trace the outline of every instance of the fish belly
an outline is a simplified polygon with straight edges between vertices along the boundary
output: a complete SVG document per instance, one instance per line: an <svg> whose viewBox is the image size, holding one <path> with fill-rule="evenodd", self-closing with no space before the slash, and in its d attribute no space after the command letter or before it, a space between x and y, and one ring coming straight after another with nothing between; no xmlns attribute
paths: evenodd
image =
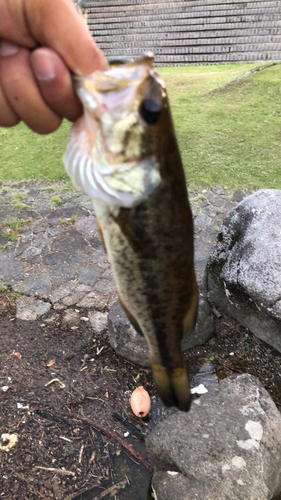
<svg viewBox="0 0 281 500"><path fill-rule="evenodd" d="M177 405L181 410L188 410L190 403L189 385L184 361L181 350L181 341L186 323L188 323L186 330L187 335L193 329L197 306L197 291L193 263L193 254L192 231L190 238L185 238L184 234L189 228L183 228L182 234L178 227L170 227L164 212L163 194L160 190L153 203L145 203L134 209L124 209L108 205L100 200L93 200L94 207L99 224L121 302L129 318L134 324L139 326L148 343L150 359L154 378L160 396L167 406ZM192 220L189 205L186 212L190 214L190 223L192 228Z"/></svg>

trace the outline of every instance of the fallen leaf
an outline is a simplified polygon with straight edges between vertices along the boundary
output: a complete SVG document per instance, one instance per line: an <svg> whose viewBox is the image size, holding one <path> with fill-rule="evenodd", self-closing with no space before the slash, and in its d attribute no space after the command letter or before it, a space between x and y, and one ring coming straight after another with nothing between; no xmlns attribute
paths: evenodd
<svg viewBox="0 0 281 500"><path fill-rule="evenodd" d="M18 352L14 352L11 354L15 356L19 359L23 358L22 357L22 355Z"/></svg>
<svg viewBox="0 0 281 500"><path fill-rule="evenodd" d="M50 367L54 365L55 363L55 359L53 359L47 363L47 367Z"/></svg>

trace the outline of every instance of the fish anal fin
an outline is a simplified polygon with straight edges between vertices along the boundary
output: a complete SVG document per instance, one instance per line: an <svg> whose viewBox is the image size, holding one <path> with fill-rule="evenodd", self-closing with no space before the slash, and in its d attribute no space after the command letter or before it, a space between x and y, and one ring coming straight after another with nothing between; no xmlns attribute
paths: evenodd
<svg viewBox="0 0 281 500"><path fill-rule="evenodd" d="M141 329L137 321L133 315L131 313L120 296L119 294L119 299L123 309L127 316L129 320L132 324L135 329L139 334L143 336L142 330Z"/></svg>

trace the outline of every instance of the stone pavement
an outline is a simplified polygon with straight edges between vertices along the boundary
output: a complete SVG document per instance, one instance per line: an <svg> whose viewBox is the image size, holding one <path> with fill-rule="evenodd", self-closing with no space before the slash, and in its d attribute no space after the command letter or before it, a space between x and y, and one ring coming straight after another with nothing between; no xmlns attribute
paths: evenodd
<svg viewBox="0 0 281 500"><path fill-rule="evenodd" d="M58 313L63 315L63 322L75 325L80 319L79 310L86 310L87 317L96 331L101 331L107 325L107 310L116 298L116 290L109 264L99 237L93 209L89 198L81 192L68 189L63 182L52 185L45 182L28 182L8 185L0 184L0 289L4 290L8 285L15 291L21 292L16 300L17 308L17 315L19 319L33 320L45 314L44 321L54 321ZM188 191L194 216L195 244L195 264L198 282L201 282L206 263L214 245L218 228L227 212L247 195L240 190L230 193L227 188L219 187Z"/></svg>

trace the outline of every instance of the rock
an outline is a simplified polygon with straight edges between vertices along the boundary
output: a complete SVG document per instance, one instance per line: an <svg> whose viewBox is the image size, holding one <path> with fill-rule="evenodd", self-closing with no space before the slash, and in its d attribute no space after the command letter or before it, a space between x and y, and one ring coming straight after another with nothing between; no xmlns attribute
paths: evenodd
<svg viewBox="0 0 281 500"><path fill-rule="evenodd" d="M19 242L16 247L14 252L14 256L16 257L22 254L26 249L30 247L30 242ZM0 243L1 245L1 240Z"/></svg>
<svg viewBox="0 0 281 500"><path fill-rule="evenodd" d="M36 276L32 275L25 278L23 285L23 290L26 295L39 296L46 298L48 297L51 291L51 284L50 275L48 272L44 272L39 275L41 276Z"/></svg>
<svg viewBox="0 0 281 500"><path fill-rule="evenodd" d="M212 313L207 301L202 294L199 294L198 314L197 319L196 325L194 331L188 336L182 340L182 350L185 351L192 348L200 345L204 345L212 336L214 332L214 321Z"/></svg>
<svg viewBox="0 0 281 500"><path fill-rule="evenodd" d="M29 228L27 229L26 229L20 232L21 238L22 241L24 242L31 241L33 238L33 233Z"/></svg>
<svg viewBox="0 0 281 500"><path fill-rule="evenodd" d="M75 228L71 228L65 231L52 241L51 246L51 251L54 252L58 251L63 253L66 251L71 255L78 255L89 252L91 248L86 241L81 235Z"/></svg>
<svg viewBox="0 0 281 500"><path fill-rule="evenodd" d="M232 201L237 202L241 202L245 197L245 193L239 189L235 190L232 197Z"/></svg>
<svg viewBox="0 0 281 500"><path fill-rule="evenodd" d="M34 221L31 223L29 227L33 232L35 234L41 233L42 231L46 231L48 228L48 224L47 220L43 219L39 219L41 220Z"/></svg>
<svg viewBox="0 0 281 500"><path fill-rule="evenodd" d="M106 279L102 278L95 284L94 289L96 291L105 294L107 294L116 290L116 286L115 283L113 279Z"/></svg>
<svg viewBox="0 0 281 500"><path fill-rule="evenodd" d="M198 238L195 238L194 243L194 265L196 273L197 278L198 282L201 276L202 279L202 276L205 270L208 259L210 256L213 250L213 246L210 244Z"/></svg>
<svg viewBox="0 0 281 500"><path fill-rule="evenodd" d="M102 273L102 269L96 265L92 265L81 268L77 271L78 277L79 282L88 285L94 285L97 281Z"/></svg>
<svg viewBox="0 0 281 500"><path fill-rule="evenodd" d="M69 282L60 286L55 290L53 292L50 297L51 302L54 303L69 295L74 289L77 285L77 282L75 281L71 282Z"/></svg>
<svg viewBox="0 0 281 500"><path fill-rule="evenodd" d="M57 225L56 227L56 225L53 227L49 227L47 231L49 235L53 237L53 236L57 236L59 234L63 232L63 228L61 226Z"/></svg>
<svg viewBox="0 0 281 500"><path fill-rule="evenodd" d="M62 324L74 325L78 323L79 321L79 314L76 312L72 310L67 310L64 315L62 322Z"/></svg>
<svg viewBox="0 0 281 500"><path fill-rule="evenodd" d="M72 205L71 207L63 207L51 210L51 211L48 215L48 222L50 225L50 219L58 219L60 224L62 220L66 220L66 219L70 220L71 218L75 216L86 215L82 208L76 205Z"/></svg>
<svg viewBox="0 0 281 500"><path fill-rule="evenodd" d="M108 314L108 323L109 339L111 346L115 351L119 355L132 362L144 367L150 366L148 354L148 346L144 337L137 332L131 324L122 308L119 299L112 304Z"/></svg>
<svg viewBox="0 0 281 500"><path fill-rule="evenodd" d="M200 397L197 404L193 403L189 413L178 412L156 426L146 440L146 446L150 462L156 471L152 483L158 500L171 500L171 498L207 500L242 500L271 499L281 491L281 416L268 393L256 378L247 374L230 377L222 381L216 389Z"/></svg>
<svg viewBox="0 0 281 500"><path fill-rule="evenodd" d="M51 238L42 232L39 232L35 237L33 241L33 245L42 249L43 248L47 246L51 242Z"/></svg>
<svg viewBox="0 0 281 500"><path fill-rule="evenodd" d="M195 232L203 228L208 225L212 222L212 219L208 216L204 214L199 214L194 220L194 230Z"/></svg>
<svg viewBox="0 0 281 500"><path fill-rule="evenodd" d="M121 305L119 299L111 305L108 318L109 341L116 353L132 362L145 367L149 366L149 359L147 342L144 337L137 332L128 319ZM213 317L207 302L204 297L200 293L199 301L198 318L196 326L192 334L182 340L182 350L184 351L193 347L204 344L212 337L214 329Z"/></svg>
<svg viewBox="0 0 281 500"><path fill-rule="evenodd" d="M38 259L38 257L41 253L42 252L41 248L39 248L32 246L30 246L22 253L21 258L26 261L32 263L37 263ZM40 260L39 261L40 263Z"/></svg>
<svg viewBox="0 0 281 500"><path fill-rule="evenodd" d="M53 286L56 287L63 283L73 280L75 277L75 272L72 268L68 263L63 262L52 266L50 270L51 272Z"/></svg>
<svg viewBox="0 0 281 500"><path fill-rule="evenodd" d="M51 307L50 303L39 300L32 297L21 297L16 300L16 318L24 320L33 321L39 317L45 314L49 311Z"/></svg>
<svg viewBox="0 0 281 500"><path fill-rule="evenodd" d="M3 256L4 252L0 253L0 278L5 282L12 285L19 280L23 279L23 273L25 272L25 268L24 264L19 261L15 259L9 255L7 259Z"/></svg>
<svg viewBox="0 0 281 500"><path fill-rule="evenodd" d="M85 216L81 217L78 217L75 222L75 226L76 228L86 239L91 238L98 233L96 218L93 216Z"/></svg>
<svg viewBox="0 0 281 500"><path fill-rule="evenodd" d="M83 299L78 302L77 305L78 307L87 308L91 308L100 309L102 310L108 306L111 301L111 297L109 296L105 296L100 293L96 292L90 292L90 293L86 295Z"/></svg>
<svg viewBox="0 0 281 500"><path fill-rule="evenodd" d="M226 313L232 316L259 338L281 352L281 225L280 221L281 201L281 190L261 190L247 197L226 216L220 228L215 249L208 261L204 277L203 284L212 300Z"/></svg>
<svg viewBox="0 0 281 500"><path fill-rule="evenodd" d="M75 304L81 300L86 294L86 293L92 291L91 287L84 285L78 285L73 292L62 299L62 303L67 306L70 306Z"/></svg>
<svg viewBox="0 0 281 500"><path fill-rule="evenodd" d="M95 312L91 312L88 314L91 324L93 328L94 332L99 334L107 327L108 319L108 315L109 314L96 311Z"/></svg>
<svg viewBox="0 0 281 500"><path fill-rule="evenodd" d="M54 265L63 262L67 261L69 257L69 253L55 252L53 253L48 253L43 256L43 263L47 265Z"/></svg>

